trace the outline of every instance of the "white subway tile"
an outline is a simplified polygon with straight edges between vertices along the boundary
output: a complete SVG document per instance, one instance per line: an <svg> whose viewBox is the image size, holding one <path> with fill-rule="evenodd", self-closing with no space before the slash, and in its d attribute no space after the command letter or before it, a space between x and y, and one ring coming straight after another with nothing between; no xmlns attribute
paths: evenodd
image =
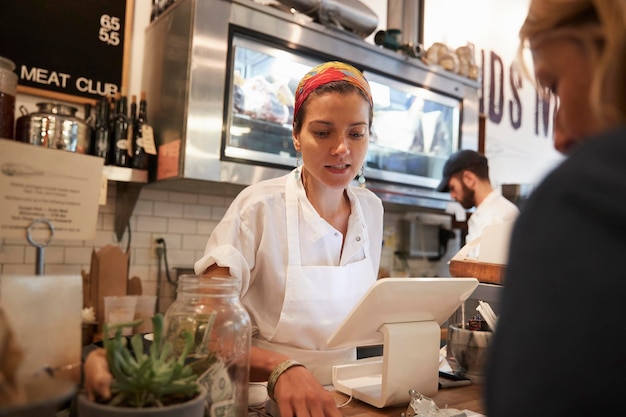
<svg viewBox="0 0 626 417"><path fill-rule="evenodd" d="M93 249L90 247L88 248L76 248L66 249L65 254L65 264L69 265L74 264L89 264L91 261L91 257Z"/></svg>
<svg viewBox="0 0 626 417"><path fill-rule="evenodd" d="M157 258L156 254L151 249L147 248L140 248L132 250L132 258L131 260L133 265L145 266L150 264L154 262Z"/></svg>
<svg viewBox="0 0 626 417"><path fill-rule="evenodd" d="M218 195L209 195L203 194L198 196L198 204L205 206L227 206L232 199L229 197Z"/></svg>
<svg viewBox="0 0 626 417"><path fill-rule="evenodd" d="M27 276L31 276L35 275L35 264L30 264L22 263L20 264L8 264L0 265L2 269L2 275L12 275Z"/></svg>
<svg viewBox="0 0 626 417"><path fill-rule="evenodd" d="M196 259L193 251L185 250L168 250L168 263L170 267L182 266L183 267L192 267Z"/></svg>
<svg viewBox="0 0 626 417"><path fill-rule="evenodd" d="M53 264L49 265L44 265L45 275L81 275L81 271L88 270L88 265L66 265Z"/></svg>
<svg viewBox="0 0 626 417"><path fill-rule="evenodd" d="M77 240L61 239L57 239L53 237L47 247L65 247L69 246L74 247L79 247L84 246L85 242L86 241Z"/></svg>
<svg viewBox="0 0 626 417"><path fill-rule="evenodd" d="M142 294L147 295L156 295L156 282L154 281L150 281L143 278L141 279L142 283ZM157 303L158 305L158 301L157 299Z"/></svg>
<svg viewBox="0 0 626 417"><path fill-rule="evenodd" d="M168 224L168 232L175 233L182 233L180 234L190 233L192 234L197 232L199 221L189 219L185 219L171 218Z"/></svg>
<svg viewBox="0 0 626 417"><path fill-rule="evenodd" d="M151 189L149 185L142 187L139 198L142 200L163 201L169 201L169 192L165 190L160 190L152 188Z"/></svg>
<svg viewBox="0 0 626 417"><path fill-rule="evenodd" d="M112 231L114 230L115 220L115 215L113 214L104 214L103 216L101 229L104 230L108 231Z"/></svg>
<svg viewBox="0 0 626 417"><path fill-rule="evenodd" d="M25 256L26 246L22 245L4 244L0 253L0 264L20 264L25 262Z"/></svg>
<svg viewBox="0 0 626 417"><path fill-rule="evenodd" d="M135 265L130 265L129 272L129 278L135 277L135 276L141 279L143 284L143 279L149 275L150 267L149 265L141 265L133 264Z"/></svg>
<svg viewBox="0 0 626 417"><path fill-rule="evenodd" d="M150 200L138 200L133 211L133 215L154 215L154 202Z"/></svg>
<svg viewBox="0 0 626 417"><path fill-rule="evenodd" d="M154 202L154 216L162 217L175 218L179 218L183 217L183 203L163 202Z"/></svg>
<svg viewBox="0 0 626 417"><path fill-rule="evenodd" d="M153 232L137 232L132 232L132 241L131 246L134 248L149 248L154 247L152 240Z"/></svg>
<svg viewBox="0 0 626 417"><path fill-rule="evenodd" d="M44 262L47 264L62 264L66 261L65 257L66 247L55 247L49 246L43 249ZM31 246L27 246L25 252L25 258L26 262L34 262L36 255L36 249ZM76 250L73 247L72 250Z"/></svg>
<svg viewBox="0 0 626 417"><path fill-rule="evenodd" d="M187 250L194 251L199 250L205 248L209 236L195 235L183 235L182 249Z"/></svg>
<svg viewBox="0 0 626 417"><path fill-rule="evenodd" d="M137 226L135 230L139 232L146 232L159 233L167 231L167 218L158 217L142 216L137 216Z"/></svg>
<svg viewBox="0 0 626 417"><path fill-rule="evenodd" d="M27 241L25 237L20 237L18 238L4 238L4 245L23 245L27 243Z"/></svg>
<svg viewBox="0 0 626 417"><path fill-rule="evenodd" d="M202 205L196 205L184 204L184 212L183 217L189 219L202 219L207 220L211 219L211 207Z"/></svg>
<svg viewBox="0 0 626 417"><path fill-rule="evenodd" d="M91 247L101 248L105 246L114 242L116 238L114 230L96 230L96 240L89 242Z"/></svg>
<svg viewBox="0 0 626 417"><path fill-rule="evenodd" d="M169 197L169 201L174 202L184 203L191 204L197 204L198 202L198 195L192 193L174 192L170 192Z"/></svg>

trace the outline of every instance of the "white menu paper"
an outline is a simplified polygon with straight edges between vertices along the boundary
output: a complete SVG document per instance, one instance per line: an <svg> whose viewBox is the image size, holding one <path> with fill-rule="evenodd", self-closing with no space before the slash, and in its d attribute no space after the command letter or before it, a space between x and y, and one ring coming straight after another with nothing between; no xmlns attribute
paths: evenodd
<svg viewBox="0 0 626 417"><path fill-rule="evenodd" d="M100 188L103 170L103 159L96 157L52 149L38 147L10 140L0 139L0 237L26 238L27 228L35 221L31 231L31 237L36 242L43 242L50 238L50 231L48 225L38 220L47 220L54 229L54 239L95 240Z"/></svg>

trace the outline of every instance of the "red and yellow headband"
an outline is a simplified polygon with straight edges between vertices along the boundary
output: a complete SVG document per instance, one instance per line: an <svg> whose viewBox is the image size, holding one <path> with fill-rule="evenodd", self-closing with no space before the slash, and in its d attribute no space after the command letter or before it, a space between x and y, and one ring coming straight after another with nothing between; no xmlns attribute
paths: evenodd
<svg viewBox="0 0 626 417"><path fill-rule="evenodd" d="M334 61L330 61L319 65L311 69L302 79L299 83L295 93L294 119L302 105L311 93L321 86L336 81L346 81L355 86L364 93L370 103L373 107L373 101L369 84L360 71L351 65L342 62Z"/></svg>

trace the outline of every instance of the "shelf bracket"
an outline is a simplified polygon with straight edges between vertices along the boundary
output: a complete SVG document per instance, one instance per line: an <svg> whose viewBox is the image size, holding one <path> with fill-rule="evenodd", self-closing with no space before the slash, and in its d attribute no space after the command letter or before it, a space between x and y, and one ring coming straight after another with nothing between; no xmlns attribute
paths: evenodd
<svg viewBox="0 0 626 417"><path fill-rule="evenodd" d="M132 215L141 190L144 183L128 182L116 182L116 205L114 227L118 243L122 239L125 230Z"/></svg>

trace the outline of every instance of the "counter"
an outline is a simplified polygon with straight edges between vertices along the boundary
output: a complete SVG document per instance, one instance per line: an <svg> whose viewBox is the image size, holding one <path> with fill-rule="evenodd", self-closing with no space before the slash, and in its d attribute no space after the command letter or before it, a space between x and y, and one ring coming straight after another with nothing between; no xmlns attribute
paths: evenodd
<svg viewBox="0 0 626 417"><path fill-rule="evenodd" d="M482 384L471 384L471 385L453 388L447 388L439 391L433 398L439 408L455 408L461 410L467 410L486 415L482 395ZM348 404L340 409L341 412L344 417L400 417L401 413L406 412L408 404L403 406L391 407L380 409L355 399L352 399ZM338 404L344 403L348 398L348 396L335 390L333 393Z"/></svg>

